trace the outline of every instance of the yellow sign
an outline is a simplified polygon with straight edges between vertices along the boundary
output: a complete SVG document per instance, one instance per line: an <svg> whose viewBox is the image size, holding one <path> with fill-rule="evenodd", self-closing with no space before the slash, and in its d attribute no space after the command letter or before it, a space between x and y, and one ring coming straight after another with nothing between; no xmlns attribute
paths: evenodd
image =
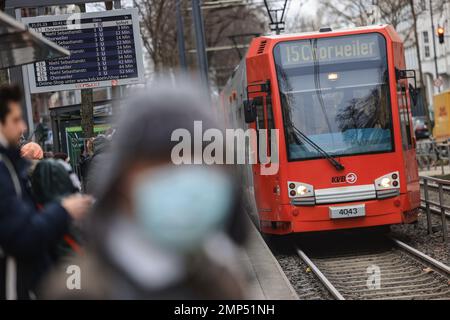
<svg viewBox="0 0 450 320"><path fill-rule="evenodd" d="M434 138L439 141L441 140L445 140L450 138L450 120L449 116L450 108L450 90L445 92L441 93L434 96L434 107L435 125L433 130L433 134Z"/></svg>

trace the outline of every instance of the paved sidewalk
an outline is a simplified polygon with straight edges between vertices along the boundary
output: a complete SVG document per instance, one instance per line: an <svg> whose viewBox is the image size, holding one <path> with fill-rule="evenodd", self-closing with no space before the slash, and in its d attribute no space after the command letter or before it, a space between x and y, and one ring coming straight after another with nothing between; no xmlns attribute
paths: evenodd
<svg viewBox="0 0 450 320"><path fill-rule="evenodd" d="M245 250L242 254L242 262L246 267L250 276L250 282L248 290L248 300L297 300L298 296L283 272L279 264L264 241L261 235L252 222L250 222L250 231L248 242Z"/></svg>

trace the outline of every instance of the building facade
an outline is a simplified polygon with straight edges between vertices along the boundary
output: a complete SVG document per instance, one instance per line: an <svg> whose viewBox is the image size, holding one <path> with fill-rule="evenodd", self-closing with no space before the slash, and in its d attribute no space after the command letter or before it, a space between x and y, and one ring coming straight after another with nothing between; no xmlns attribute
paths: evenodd
<svg viewBox="0 0 450 320"><path fill-rule="evenodd" d="M432 22L430 8L430 0L420 0L417 4L420 13L418 14L417 24L419 43L420 57L426 90L427 100L429 103L431 113L432 111L433 96L438 93L450 89L450 25L449 21L450 17L450 3L446 3L442 4L441 0L432 0L434 10L433 15L433 23ZM405 41L405 47L406 63L408 69L419 70L417 51L413 41ZM443 44L440 44L437 34L437 29L439 25L445 29L445 40ZM433 25L434 23L434 33L433 30ZM441 5L437 3L439 1Z"/></svg>

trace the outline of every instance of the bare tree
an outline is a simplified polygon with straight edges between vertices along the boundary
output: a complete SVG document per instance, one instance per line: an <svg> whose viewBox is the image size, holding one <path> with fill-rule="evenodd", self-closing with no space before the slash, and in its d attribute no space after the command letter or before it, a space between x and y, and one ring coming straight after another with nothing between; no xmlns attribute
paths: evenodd
<svg viewBox="0 0 450 320"><path fill-rule="evenodd" d="M420 87L423 91L421 96L422 100L425 110L428 127L432 129L428 105L428 100L425 87L422 64L420 51L419 42L417 23L417 18L418 18L415 5L414 0L409 0L409 5L411 12L412 23L413 23L412 29L414 33L414 41L416 52L416 56L418 63L419 75L419 79Z"/></svg>
<svg viewBox="0 0 450 320"><path fill-rule="evenodd" d="M420 50L418 30L418 20L420 16L428 12L427 6L422 2L411 0L380 0L376 1L370 0L345 0L338 2L331 0L321 0L321 8L328 13L330 19L338 24L350 26L362 26L374 23L373 18L374 9L378 11L378 15L379 22L390 24L400 33L406 46L415 46L420 77L419 78L421 88L425 89ZM433 10L437 13L442 13L445 5L449 3L450 0L432 0ZM429 117L427 97L423 93L424 104L427 115Z"/></svg>
<svg viewBox="0 0 450 320"><path fill-rule="evenodd" d="M205 25L207 46L212 49L208 53L208 58L210 62L210 68L213 73L213 79L219 88L225 84L234 69L243 57L247 50L244 46L248 45L252 38L264 32L266 28L266 23L262 8L240 6L238 7L231 7L224 9L213 9L204 11L204 21Z"/></svg>
<svg viewBox="0 0 450 320"><path fill-rule="evenodd" d="M414 0L345 0L340 1L330 0L320 0L321 7L320 10L326 13L329 20L334 22L335 25L342 26L363 26L378 23L384 23L392 25L401 35L405 43L414 45L418 42L414 26L419 16L423 14L428 8L421 2ZM445 4L450 2L450 0L432 0L434 11L438 13L443 12Z"/></svg>
<svg viewBox="0 0 450 320"><path fill-rule="evenodd" d="M169 69L177 66L176 26L174 14L175 10L175 1L153 0L133 0L134 6L139 10L141 21L141 30L144 46L149 55L154 67L154 72L160 72L165 69Z"/></svg>
<svg viewBox="0 0 450 320"><path fill-rule="evenodd" d="M320 0L320 10L324 11L328 17L330 22L333 22L333 25L338 26L363 26L367 25L372 24L373 13L372 6L372 0L346 0L342 1L324 0Z"/></svg>
<svg viewBox="0 0 450 320"><path fill-rule="evenodd" d="M379 0L375 1L371 0L346 0L337 2L332 0L320 0L321 7L329 16L332 21L339 25L354 26L363 26L381 22L389 24L396 28L402 23L408 22L410 17L409 4L409 0Z"/></svg>
<svg viewBox="0 0 450 320"><path fill-rule="evenodd" d="M205 29L207 47L211 49L208 53L209 66L213 79L219 88L223 86L245 51L237 48L239 44L248 44L253 34L261 34L265 29L265 22L260 10L254 6L241 5L237 6L230 5L225 7L211 5L211 9L205 5L202 10ZM134 6L138 8L141 20L141 30L144 46L149 55L155 73L179 68L179 58L177 46L177 38L175 12L175 1L159 0L133 0ZM190 5L190 1L184 0L181 4L183 13L185 41L188 55L188 64L190 68L195 68L196 63L195 54L195 36L193 32Z"/></svg>
<svg viewBox="0 0 450 320"><path fill-rule="evenodd" d="M286 21L287 28L286 28L288 32L304 32L315 31L319 30L323 26L328 25L328 21L325 19L324 12L320 10L314 15L308 15L303 13L303 8L306 3L304 2L299 4L298 11L294 16L295 17L291 20Z"/></svg>

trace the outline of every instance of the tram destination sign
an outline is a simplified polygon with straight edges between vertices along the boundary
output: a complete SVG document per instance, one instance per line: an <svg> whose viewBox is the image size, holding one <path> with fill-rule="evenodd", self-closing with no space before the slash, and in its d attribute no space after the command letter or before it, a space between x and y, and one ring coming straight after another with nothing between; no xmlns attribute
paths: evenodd
<svg viewBox="0 0 450 320"><path fill-rule="evenodd" d="M379 41L380 37L378 34L364 34L360 35L347 36L324 38L309 40L292 41L281 43L281 54L283 67L291 67L314 64L315 60L321 63L329 63L354 62L364 60L379 59L381 56Z"/></svg>
<svg viewBox="0 0 450 320"><path fill-rule="evenodd" d="M144 71L142 51L137 9L124 9L111 11L86 13L78 13L70 15L44 16L25 18L21 21L45 37L70 51L70 56L53 60L43 61L28 65L28 70L31 93L35 93L103 87L144 83Z"/></svg>

